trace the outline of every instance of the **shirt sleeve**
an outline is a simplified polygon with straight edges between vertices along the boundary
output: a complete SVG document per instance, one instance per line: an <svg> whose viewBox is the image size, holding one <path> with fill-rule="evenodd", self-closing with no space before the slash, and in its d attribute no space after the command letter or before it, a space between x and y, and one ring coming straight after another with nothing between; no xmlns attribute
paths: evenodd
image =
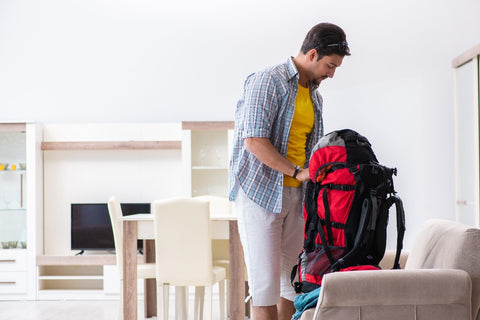
<svg viewBox="0 0 480 320"><path fill-rule="evenodd" d="M277 101L276 96L276 89L275 82L270 73L266 72L253 74L247 78L244 87L244 99L243 110L244 128L242 138L255 137L266 138L270 138L274 119L277 113L276 108Z"/></svg>

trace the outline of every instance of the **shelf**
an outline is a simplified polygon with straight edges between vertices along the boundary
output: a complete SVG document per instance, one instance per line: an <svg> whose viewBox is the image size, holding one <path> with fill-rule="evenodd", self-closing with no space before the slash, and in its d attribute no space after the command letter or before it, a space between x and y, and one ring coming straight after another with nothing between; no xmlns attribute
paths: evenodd
<svg viewBox="0 0 480 320"><path fill-rule="evenodd" d="M116 265L116 255L95 255L73 256L68 256L46 255L37 256L37 266L63 266L74 265L78 266L83 265L87 266L98 265Z"/></svg>
<svg viewBox="0 0 480 320"><path fill-rule="evenodd" d="M37 261L37 266L73 266L71 265L80 266L93 266L112 265L116 265L116 255L113 254L109 255L98 255L93 254L89 255L69 256L49 255L45 255L37 256L36 263ZM138 263L144 263L144 256L140 255L139 254L138 259Z"/></svg>
<svg viewBox="0 0 480 320"><path fill-rule="evenodd" d="M26 123L1 123L0 126L0 132L26 132Z"/></svg>
<svg viewBox="0 0 480 320"><path fill-rule="evenodd" d="M232 121L183 121L182 124L182 130L225 130L234 129L234 122Z"/></svg>
<svg viewBox="0 0 480 320"><path fill-rule="evenodd" d="M477 45L471 48L452 60L452 66L453 68L457 68L462 65L471 60L477 56L480 55L480 44Z"/></svg>
<svg viewBox="0 0 480 320"><path fill-rule="evenodd" d="M38 279L41 280L103 280L103 275L91 276L70 276L67 275L63 276L39 276Z"/></svg>
<svg viewBox="0 0 480 320"><path fill-rule="evenodd" d="M62 150L68 151L69 150L142 150L173 149L181 150L181 141L173 140L167 141L67 141L45 142L41 142L41 150L45 151Z"/></svg>

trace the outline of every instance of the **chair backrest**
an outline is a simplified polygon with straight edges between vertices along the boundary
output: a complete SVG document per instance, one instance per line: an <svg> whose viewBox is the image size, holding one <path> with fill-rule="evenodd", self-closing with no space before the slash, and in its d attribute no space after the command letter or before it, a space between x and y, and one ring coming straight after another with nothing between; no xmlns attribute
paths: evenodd
<svg viewBox="0 0 480 320"><path fill-rule="evenodd" d="M422 227L415 241L407 261L405 269L461 269L469 273L472 280L472 319L480 319L479 309L480 303L480 229L455 222L443 220L428 220Z"/></svg>
<svg viewBox="0 0 480 320"><path fill-rule="evenodd" d="M121 278L123 274L123 232L122 223L119 219L122 215L122 211L120 203L116 197L112 196L108 201L108 209L112 227L116 252L116 261L120 274Z"/></svg>
<svg viewBox="0 0 480 320"><path fill-rule="evenodd" d="M228 198L224 197L209 195L201 195L193 198L196 199L205 200L209 202L210 206L210 217L223 216L226 214L231 214L232 210L232 202L230 202ZM221 265L228 264L230 254L229 251L229 239L212 239L212 255L213 259L217 265L221 261L222 261Z"/></svg>
<svg viewBox="0 0 480 320"><path fill-rule="evenodd" d="M218 196L206 195L202 195L204 196L200 196L194 197L194 199L205 200L209 202L210 206L210 215L212 216L221 215L225 215L225 213L229 213L232 211L232 207L231 203L228 198Z"/></svg>
<svg viewBox="0 0 480 320"><path fill-rule="evenodd" d="M208 201L191 198L175 198L177 199L160 200L152 202L152 212L154 216L155 244L157 276L157 282L168 283L174 286L203 286L211 284L213 280L212 263L211 231L209 205Z"/></svg>

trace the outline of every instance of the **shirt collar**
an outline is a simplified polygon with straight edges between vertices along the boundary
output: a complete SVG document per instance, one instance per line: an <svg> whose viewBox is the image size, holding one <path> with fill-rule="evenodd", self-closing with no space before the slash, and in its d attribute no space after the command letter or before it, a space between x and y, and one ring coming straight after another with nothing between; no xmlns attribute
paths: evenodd
<svg viewBox="0 0 480 320"><path fill-rule="evenodd" d="M293 57L289 57L289 58L286 63L287 69L287 77L289 81L291 80L295 80L298 84L299 74L294 62L293 61ZM309 86L311 89L311 91L316 90L318 87L319 86L309 81Z"/></svg>

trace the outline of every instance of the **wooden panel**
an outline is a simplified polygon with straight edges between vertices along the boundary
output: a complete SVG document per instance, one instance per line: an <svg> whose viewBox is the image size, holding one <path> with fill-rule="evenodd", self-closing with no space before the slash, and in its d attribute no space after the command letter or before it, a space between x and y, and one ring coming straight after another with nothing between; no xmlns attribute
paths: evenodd
<svg viewBox="0 0 480 320"><path fill-rule="evenodd" d="M230 267L229 271L230 291L228 297L230 304L230 319L245 319L245 305L244 301L245 297L245 281L244 277L245 271L245 267L243 253L243 247L242 247L238 231L238 226L237 221L229 221L230 248L229 246L230 254Z"/></svg>
<svg viewBox="0 0 480 320"><path fill-rule="evenodd" d="M37 256L37 266L48 265L116 265L116 255L93 255L71 256L45 255Z"/></svg>
<svg viewBox="0 0 480 320"><path fill-rule="evenodd" d="M50 150L145 150L152 149L150 150L159 149L181 149L181 141L75 141L64 141L60 142L42 142L41 149L45 151Z"/></svg>
<svg viewBox="0 0 480 320"><path fill-rule="evenodd" d="M0 132L25 132L26 130L26 123L0 123Z"/></svg>
<svg viewBox="0 0 480 320"><path fill-rule="evenodd" d="M182 129L185 130L223 130L234 129L234 122L232 121L186 121L182 122Z"/></svg>
<svg viewBox="0 0 480 320"><path fill-rule="evenodd" d="M479 55L480 55L480 44L479 44L474 47L468 50L452 60L452 68L456 68L467 62L471 60L475 57Z"/></svg>

